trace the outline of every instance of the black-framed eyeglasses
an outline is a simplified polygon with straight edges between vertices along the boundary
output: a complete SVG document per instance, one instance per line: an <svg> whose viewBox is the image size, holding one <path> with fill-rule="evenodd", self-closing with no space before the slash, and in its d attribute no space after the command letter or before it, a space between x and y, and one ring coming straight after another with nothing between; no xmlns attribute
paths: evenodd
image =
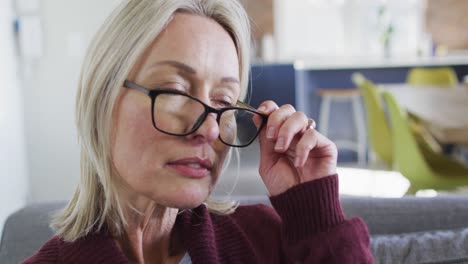
<svg viewBox="0 0 468 264"><path fill-rule="evenodd" d="M124 81L124 87L138 90L151 98L151 111L152 121L154 128L163 133L176 136L186 136L193 133L202 125L209 113L215 113L217 122L219 126L219 138L224 144L234 147L245 147L251 144L255 139L267 121L267 116L258 112L251 106L240 101L237 101L236 106L216 109L206 104L200 100L181 91L170 89L160 88L152 90L148 89L128 80ZM257 119L260 123L259 127L255 126L254 119Z"/></svg>

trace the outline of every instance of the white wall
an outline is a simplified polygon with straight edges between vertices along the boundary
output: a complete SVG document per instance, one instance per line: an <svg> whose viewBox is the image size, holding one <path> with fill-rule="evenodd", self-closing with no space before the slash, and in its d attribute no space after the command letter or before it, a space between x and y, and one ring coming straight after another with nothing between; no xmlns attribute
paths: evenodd
<svg viewBox="0 0 468 264"><path fill-rule="evenodd" d="M314 4L318 1L302 0L274 0L274 12L275 18L274 22L275 38L275 42L277 50L277 57L281 60L289 60L317 55L326 55L342 53L341 47L343 32L341 25L341 17L337 7L333 4Z"/></svg>
<svg viewBox="0 0 468 264"><path fill-rule="evenodd" d="M284 61L288 61L296 59L319 58L324 58L328 59L348 57L377 57L383 55L383 48L379 38L382 32L381 23L378 18L378 8L382 3L386 3L387 9L387 19L393 23L395 27L394 39L391 50L394 56L416 56L418 47L429 40L423 31L423 24L424 0L394 0L390 1L364 0L274 0L275 30L275 37L276 57Z"/></svg>
<svg viewBox="0 0 468 264"><path fill-rule="evenodd" d="M74 190L79 177L79 150L74 121L74 106L77 84L82 61L85 50L93 35L103 21L116 5L117 0L69 0L65 1L49 0L41 0L40 13L43 31L43 55L34 63L24 63L24 69L30 69L32 74L26 74L24 82L24 94L26 121L26 137L28 153L28 164L30 179L30 201L64 200L70 198Z"/></svg>
<svg viewBox="0 0 468 264"><path fill-rule="evenodd" d="M13 15L11 1L4 0L0 0L0 107L0 236L2 232L3 221L10 213L24 205L26 198L27 187L26 162L24 138L22 99L22 92L18 80L17 67L14 44L13 31Z"/></svg>

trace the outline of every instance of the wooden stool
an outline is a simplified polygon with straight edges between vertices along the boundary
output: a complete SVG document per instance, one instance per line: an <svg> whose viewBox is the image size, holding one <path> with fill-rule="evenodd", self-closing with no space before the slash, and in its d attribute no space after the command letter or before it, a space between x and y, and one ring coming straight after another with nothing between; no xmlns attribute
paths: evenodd
<svg viewBox="0 0 468 264"><path fill-rule="evenodd" d="M354 124L357 135L356 141L344 139L333 140L339 149L345 149L357 152L358 164L361 166L365 166L366 162L366 125L364 119L364 115L360 104L360 94L358 89L336 89L330 88L328 89L319 89L318 94L322 100L321 102L319 120L318 124L320 133L326 136L328 136L330 113L331 106L333 102L348 102L352 103Z"/></svg>

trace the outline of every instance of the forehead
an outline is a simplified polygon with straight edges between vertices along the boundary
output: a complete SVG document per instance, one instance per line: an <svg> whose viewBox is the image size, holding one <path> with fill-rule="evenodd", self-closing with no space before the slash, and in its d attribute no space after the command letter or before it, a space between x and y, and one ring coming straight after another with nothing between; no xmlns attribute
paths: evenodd
<svg viewBox="0 0 468 264"><path fill-rule="evenodd" d="M201 77L227 76L239 78L239 64L235 45L229 33L217 22L209 18L192 14L180 13L176 13L164 29L153 42L145 53L141 58L139 70L143 71L158 62L167 60L176 61L186 64L194 68Z"/></svg>

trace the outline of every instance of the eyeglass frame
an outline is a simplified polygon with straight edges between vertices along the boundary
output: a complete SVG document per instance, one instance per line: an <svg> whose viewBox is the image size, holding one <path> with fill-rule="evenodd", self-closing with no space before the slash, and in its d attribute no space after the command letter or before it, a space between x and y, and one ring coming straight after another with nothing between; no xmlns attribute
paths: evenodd
<svg viewBox="0 0 468 264"><path fill-rule="evenodd" d="M212 107L208 105L199 99L188 94L184 92L172 89L163 88L163 87L156 89L149 89L128 80L125 80L123 86L123 87L137 90L145 94L151 98L151 109L152 123L154 128L162 133L174 136L186 136L192 134L199 129L206 119L209 113L215 113L218 126L220 125L220 118L223 113L230 110L246 110L258 114L262 118L260 126L259 126L255 135L247 144L239 145L235 145L224 142L220 133L218 137L223 144L233 147L238 147L240 148L249 146L257 137L260 132L267 121L268 116L259 112L253 107L241 101L237 100L236 105L238 106L220 108L218 109ZM200 103L205 109L201 116L197 120L195 124L189 132L180 134L172 133L163 130L157 127L155 121L154 113L154 109L156 97L161 94L167 94L182 95L194 100Z"/></svg>

